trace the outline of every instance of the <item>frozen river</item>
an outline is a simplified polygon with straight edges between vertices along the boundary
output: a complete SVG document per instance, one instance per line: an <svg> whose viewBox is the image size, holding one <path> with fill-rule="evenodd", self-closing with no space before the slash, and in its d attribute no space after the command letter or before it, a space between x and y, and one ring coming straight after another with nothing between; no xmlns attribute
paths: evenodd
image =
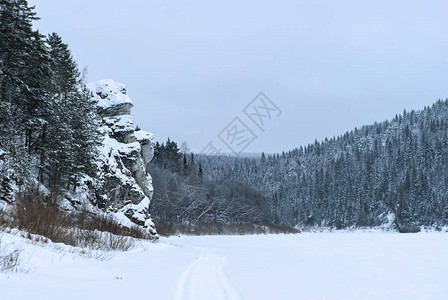
<svg viewBox="0 0 448 300"><path fill-rule="evenodd" d="M9 274L0 276L0 299L448 299L448 234L436 233L403 234L393 233L306 233L294 235L226 236L179 237L163 238L157 244L146 243L128 252L115 254L111 259L104 261L82 258L69 253L53 251L51 246L22 245L24 254L29 256L27 263L30 269L28 273ZM14 238L17 244L23 242Z"/></svg>

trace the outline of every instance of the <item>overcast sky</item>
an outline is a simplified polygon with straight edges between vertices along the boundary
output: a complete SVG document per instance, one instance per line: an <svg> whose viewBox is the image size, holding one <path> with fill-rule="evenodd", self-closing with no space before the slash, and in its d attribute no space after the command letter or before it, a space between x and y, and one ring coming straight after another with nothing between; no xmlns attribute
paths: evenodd
<svg viewBox="0 0 448 300"><path fill-rule="evenodd" d="M237 116L258 137L245 150L249 152L282 152L317 140L341 134L358 126L388 119L405 109L420 109L440 99L448 97L448 1L243 1L239 0L211 1L129 0L125 1L101 0L30 0L41 19L36 25L43 33L58 32L70 47L81 69L87 65L89 73L89 81L110 78L128 85L128 95L134 100L133 118L142 129L153 132L157 140L162 141L169 137L180 143L185 139L192 150L198 152L211 141L224 152L229 151L216 136ZM261 90L282 111L265 122L264 133L241 111Z"/></svg>

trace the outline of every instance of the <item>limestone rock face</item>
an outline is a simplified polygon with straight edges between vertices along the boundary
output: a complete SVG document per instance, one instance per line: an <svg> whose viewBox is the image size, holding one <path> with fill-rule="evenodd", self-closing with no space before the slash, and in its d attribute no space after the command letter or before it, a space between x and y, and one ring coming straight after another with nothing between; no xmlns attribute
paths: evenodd
<svg viewBox="0 0 448 300"><path fill-rule="evenodd" d="M103 80L87 85L98 103L98 110L104 124L100 129L105 138L101 147L101 172L100 177L101 187L96 190L96 204L113 214L125 225L132 226L132 223L146 227L150 232L156 234L155 229L149 213L149 205L153 194L152 177L145 171L154 154L154 148L153 135L147 131L134 131L134 124L131 114L132 102L126 93L126 86L111 80Z"/></svg>

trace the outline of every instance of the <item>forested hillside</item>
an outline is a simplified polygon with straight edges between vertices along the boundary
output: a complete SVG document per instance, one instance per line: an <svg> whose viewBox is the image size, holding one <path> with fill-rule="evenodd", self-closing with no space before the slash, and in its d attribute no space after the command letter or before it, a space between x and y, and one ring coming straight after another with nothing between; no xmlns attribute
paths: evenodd
<svg viewBox="0 0 448 300"><path fill-rule="evenodd" d="M213 181L226 180L244 182L262 192L268 200L271 213L272 221L301 226L321 226L343 228L354 226L375 226L388 222L391 216L395 216L395 223L401 231L411 231L418 230L417 225L433 226L446 225L448 220L448 102L440 100L431 107L427 107L420 111L403 112L392 120L356 129L341 136L329 139L275 155L262 155L260 159L239 159L227 157L210 157L200 159L206 177Z"/></svg>

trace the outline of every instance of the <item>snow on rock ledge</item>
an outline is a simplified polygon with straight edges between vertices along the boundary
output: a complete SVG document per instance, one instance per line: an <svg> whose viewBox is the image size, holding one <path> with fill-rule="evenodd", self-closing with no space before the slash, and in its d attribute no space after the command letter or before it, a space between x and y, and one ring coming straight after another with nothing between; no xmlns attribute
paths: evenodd
<svg viewBox="0 0 448 300"><path fill-rule="evenodd" d="M107 80L102 80L89 84L88 87L93 93L94 97L98 102L99 113L104 117L123 115L130 115L130 111L133 106L131 99L127 96L126 91L126 86L123 84L114 81L110 79L105 79Z"/></svg>
<svg viewBox="0 0 448 300"><path fill-rule="evenodd" d="M130 226L134 224L146 227L152 234L156 234L154 225L149 214L149 207L153 192L152 180L146 169L154 154L153 134L147 132L134 130L134 123L130 113L133 105L131 100L126 94L126 86L111 80L102 80L88 85L98 103L98 111L103 120L103 125L100 129L104 137L103 143L100 148L101 158L101 188L96 190L96 200L98 207L105 209L114 215L123 225Z"/></svg>

